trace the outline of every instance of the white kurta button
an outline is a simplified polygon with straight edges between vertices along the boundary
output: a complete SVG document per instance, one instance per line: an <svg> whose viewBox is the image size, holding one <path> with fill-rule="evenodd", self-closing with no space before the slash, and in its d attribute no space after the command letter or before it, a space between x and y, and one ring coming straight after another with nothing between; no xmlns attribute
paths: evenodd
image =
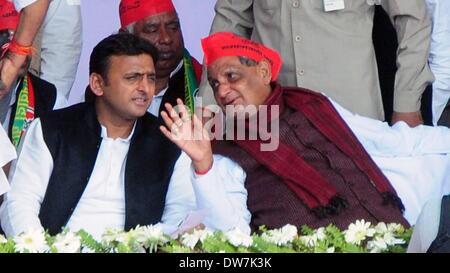
<svg viewBox="0 0 450 273"><path fill-rule="evenodd" d="M302 37L298 35L296 37L295 35L295 40L296 42L300 42L302 39Z"/></svg>
<svg viewBox="0 0 450 273"><path fill-rule="evenodd" d="M293 1L292 5L294 8L298 8L300 4L299 5L299 1Z"/></svg>

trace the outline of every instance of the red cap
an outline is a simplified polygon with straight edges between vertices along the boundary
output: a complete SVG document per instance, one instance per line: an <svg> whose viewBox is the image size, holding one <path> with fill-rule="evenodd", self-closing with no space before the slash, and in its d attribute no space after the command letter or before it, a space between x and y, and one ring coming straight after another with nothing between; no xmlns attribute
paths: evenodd
<svg viewBox="0 0 450 273"><path fill-rule="evenodd" d="M126 27L132 23L136 22L146 17L162 13L169 12L174 12L175 8L171 0L121 0L119 8L119 12L121 23L122 28Z"/></svg>
<svg viewBox="0 0 450 273"><path fill-rule="evenodd" d="M18 24L20 15L16 10L14 4L8 0L0 0L0 29L10 29L15 30Z"/></svg>
<svg viewBox="0 0 450 273"><path fill-rule="evenodd" d="M227 56L245 56L258 62L264 59L268 60L271 64L272 76L272 81L276 80L280 70L282 62L279 53L267 47L229 32L218 32L207 37L201 40L204 55L205 63L207 66L213 63L218 59Z"/></svg>

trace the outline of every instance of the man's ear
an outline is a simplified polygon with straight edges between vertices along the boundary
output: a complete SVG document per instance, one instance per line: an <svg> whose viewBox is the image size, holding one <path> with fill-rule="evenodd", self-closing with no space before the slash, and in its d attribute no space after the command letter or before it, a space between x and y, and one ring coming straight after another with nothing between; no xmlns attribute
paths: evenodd
<svg viewBox="0 0 450 273"><path fill-rule="evenodd" d="M258 65L260 74L262 77L264 84L268 85L269 84L271 83L272 79L272 74L270 62L265 59L264 59L260 61Z"/></svg>
<svg viewBox="0 0 450 273"><path fill-rule="evenodd" d="M89 78L89 84L90 88L95 95L98 96L102 96L104 93L104 87L105 83L104 80L101 75L96 73L92 73Z"/></svg>

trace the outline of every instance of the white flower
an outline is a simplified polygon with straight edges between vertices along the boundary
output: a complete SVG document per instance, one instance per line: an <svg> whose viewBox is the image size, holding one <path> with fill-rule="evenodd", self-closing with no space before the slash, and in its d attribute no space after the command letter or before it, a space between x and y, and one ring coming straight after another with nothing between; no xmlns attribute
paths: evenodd
<svg viewBox="0 0 450 273"><path fill-rule="evenodd" d="M137 241L137 236L135 230L131 230L127 232L119 229L111 228L106 230L106 231L102 236L102 244L107 247L111 248L111 252L116 252L123 251L127 252L129 251L137 253L144 253L145 251L144 247Z"/></svg>
<svg viewBox="0 0 450 273"><path fill-rule="evenodd" d="M167 242L167 238L165 237L162 229L160 225L148 225L150 226L145 226L141 227L139 226L134 230L136 238L138 242L147 244L150 243Z"/></svg>
<svg viewBox="0 0 450 273"><path fill-rule="evenodd" d="M252 245L253 241L252 237L241 231L237 228L234 229L225 233L225 236L230 243L236 247L240 247L241 246L245 247L249 247Z"/></svg>
<svg viewBox="0 0 450 273"><path fill-rule="evenodd" d="M105 245L110 245L114 243L119 241L123 241L123 235L124 231L120 229L112 228L108 228L103 234L101 238L102 243L107 244Z"/></svg>
<svg viewBox="0 0 450 273"><path fill-rule="evenodd" d="M379 222L375 227L376 233L379 234L383 235L384 234L387 232L388 232L388 228L386 224L383 222Z"/></svg>
<svg viewBox="0 0 450 273"><path fill-rule="evenodd" d="M17 236L13 239L15 243L15 251L22 253L40 253L47 252L49 249L48 245L47 245L44 231L41 229L34 230L30 230Z"/></svg>
<svg viewBox="0 0 450 273"><path fill-rule="evenodd" d="M388 227L388 230L395 233L402 232L404 231L404 227L400 224L393 223L389 224L388 223L387 229Z"/></svg>
<svg viewBox="0 0 450 273"><path fill-rule="evenodd" d="M367 247L370 251L372 253L379 253L385 250L387 250L388 246L388 245L384 239L385 238L377 236L372 240L367 243Z"/></svg>
<svg viewBox="0 0 450 273"><path fill-rule="evenodd" d="M185 246L194 249L199 240L200 241L203 242L208 236L212 236L213 232L212 231L208 229L204 229L200 230L194 229L195 230L191 233L184 233L181 237L181 243Z"/></svg>
<svg viewBox="0 0 450 273"><path fill-rule="evenodd" d="M325 228L321 227L313 232L314 233L310 235L300 236L300 240L305 246L310 247L315 247L318 241L320 241L326 239Z"/></svg>
<svg viewBox="0 0 450 273"><path fill-rule="evenodd" d="M279 246L287 245L293 241L297 235L297 229L295 226L291 225L287 224L289 225L286 225L280 229L276 229L270 230L262 234L262 238L268 242L273 243Z"/></svg>
<svg viewBox="0 0 450 273"><path fill-rule="evenodd" d="M291 241L297 236L298 232L297 227L289 224L287 224L281 228L281 231L283 235L284 236L290 241Z"/></svg>
<svg viewBox="0 0 450 273"><path fill-rule="evenodd" d="M317 235L313 234L313 235L300 236L300 240L302 243L303 244L308 247L314 247L316 245L317 241Z"/></svg>
<svg viewBox="0 0 450 273"><path fill-rule="evenodd" d="M322 228L317 229L315 233L317 237L317 239L321 241L322 240L326 239L325 228L321 227Z"/></svg>
<svg viewBox="0 0 450 273"><path fill-rule="evenodd" d="M0 235L0 244L2 244L7 243L7 239L2 235Z"/></svg>
<svg viewBox="0 0 450 273"><path fill-rule="evenodd" d="M335 251L335 247L329 247L326 251L326 253L334 253Z"/></svg>
<svg viewBox="0 0 450 273"><path fill-rule="evenodd" d="M57 235L53 244L53 247L55 247L58 253L76 253L80 252L81 246L81 239L79 236L72 232L67 232L66 234L62 233Z"/></svg>
<svg viewBox="0 0 450 273"><path fill-rule="evenodd" d="M346 242L358 245L368 237L372 237L375 233L375 229L371 228L370 227L371 222L366 222L363 220L358 220L354 223L350 224L348 230L344 231L345 237Z"/></svg>
<svg viewBox="0 0 450 273"><path fill-rule="evenodd" d="M387 245L391 246L396 245L403 244L406 242L402 239L396 238L394 234L390 232L388 232L383 235L383 238Z"/></svg>

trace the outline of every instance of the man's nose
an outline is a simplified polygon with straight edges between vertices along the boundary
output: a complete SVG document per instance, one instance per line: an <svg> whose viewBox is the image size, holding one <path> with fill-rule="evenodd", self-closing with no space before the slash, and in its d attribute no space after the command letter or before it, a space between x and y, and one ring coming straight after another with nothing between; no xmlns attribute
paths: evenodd
<svg viewBox="0 0 450 273"><path fill-rule="evenodd" d="M139 91L145 92L147 94L152 93L150 92L154 89L154 81L152 81L145 76L144 76L140 82L138 87ZM153 86L153 89L152 88Z"/></svg>
<svg viewBox="0 0 450 273"><path fill-rule="evenodd" d="M168 44L172 43L173 40L171 34L164 28L162 28L160 32L160 38L159 40L161 44Z"/></svg>
<svg viewBox="0 0 450 273"><path fill-rule="evenodd" d="M218 87L217 88L217 93L220 98L225 98L230 91L231 89L229 84L225 83L220 83Z"/></svg>

